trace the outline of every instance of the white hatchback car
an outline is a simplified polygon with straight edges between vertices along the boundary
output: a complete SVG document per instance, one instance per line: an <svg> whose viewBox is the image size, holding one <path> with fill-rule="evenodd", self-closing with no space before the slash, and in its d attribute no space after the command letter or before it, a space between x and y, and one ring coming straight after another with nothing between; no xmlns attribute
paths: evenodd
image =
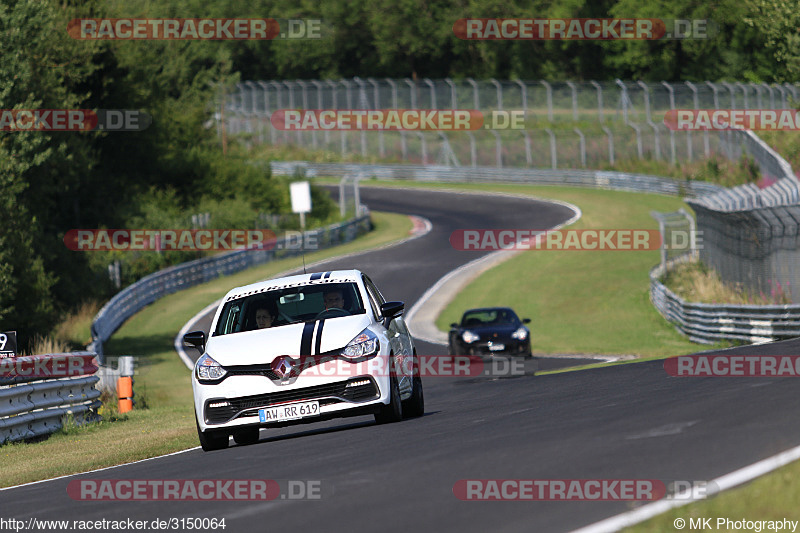
<svg viewBox="0 0 800 533"><path fill-rule="evenodd" d="M203 331L187 333L183 341L198 348L202 355L196 362L192 380L198 436L203 449L207 451L227 447L230 434L239 445L258 442L260 428L312 422L339 417L373 414L378 424L424 414L424 399L413 340L402 317L403 302L387 302L369 278L357 270L312 273L275 279L233 289L225 296L214 317L208 338Z"/></svg>

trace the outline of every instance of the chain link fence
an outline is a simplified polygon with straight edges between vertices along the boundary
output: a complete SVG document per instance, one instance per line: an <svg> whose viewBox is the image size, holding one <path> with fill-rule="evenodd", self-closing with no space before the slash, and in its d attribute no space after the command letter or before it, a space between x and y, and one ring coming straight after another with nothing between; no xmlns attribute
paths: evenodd
<svg viewBox="0 0 800 533"><path fill-rule="evenodd" d="M353 79L347 80L246 81L235 86L218 102L218 128L232 134L244 133L249 142L296 145L339 152L343 158L376 156L421 168L460 168L466 178L470 173L485 174L490 167L510 176L522 169L579 169L598 168L622 159L650 159L681 163L716 155L735 162L746 156L758 166L764 188L751 184L730 189L716 188L687 200L697 214L697 229L705 236L699 258L719 271L723 280L757 292L782 291L787 294L800 284L797 211L800 188L792 166L751 131L672 131L663 122L666 111L680 109L787 109L799 104L798 85L731 82L661 83L616 80L612 82L561 82L510 80ZM526 121L524 130L480 130L465 132L280 131L270 125L270 116L278 109L473 109L488 113L494 111L522 111Z"/></svg>
<svg viewBox="0 0 800 533"><path fill-rule="evenodd" d="M430 80L356 78L349 80L246 81L229 90L218 104L218 127L230 134L249 134L254 142L295 145L338 153L342 156L374 156L425 165L561 168L593 168L622 159L656 159L675 164L717 154L735 161L745 154L755 158L764 175L780 178L783 171L751 146L741 132L671 131L663 123L664 114L671 109L702 109L787 108L798 102L798 84L775 85L735 82L672 83L622 82L559 82L511 80ZM488 113L495 111L521 111L525 118L525 130L498 129L455 132L280 131L270 126L271 113L283 109L436 109L473 109Z"/></svg>

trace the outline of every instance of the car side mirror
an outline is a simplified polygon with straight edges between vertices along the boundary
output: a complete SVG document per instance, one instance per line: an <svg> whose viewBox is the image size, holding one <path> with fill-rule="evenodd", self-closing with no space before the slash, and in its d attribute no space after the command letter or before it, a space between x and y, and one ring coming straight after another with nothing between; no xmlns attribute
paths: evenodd
<svg viewBox="0 0 800 533"><path fill-rule="evenodd" d="M529 318L523 318L522 322L523 324L527 324L531 322L531 319Z"/></svg>
<svg viewBox="0 0 800 533"><path fill-rule="evenodd" d="M195 331L187 333L183 336L183 343L185 344L191 345L199 350L201 354L203 353L205 348L206 338L204 331Z"/></svg>
<svg viewBox="0 0 800 533"><path fill-rule="evenodd" d="M458 328L459 326L459 324L457 323L451 323L450 326L452 328Z"/></svg>
<svg viewBox="0 0 800 533"><path fill-rule="evenodd" d="M393 301L382 304L380 308L381 314L387 322L401 315L404 309L404 302Z"/></svg>

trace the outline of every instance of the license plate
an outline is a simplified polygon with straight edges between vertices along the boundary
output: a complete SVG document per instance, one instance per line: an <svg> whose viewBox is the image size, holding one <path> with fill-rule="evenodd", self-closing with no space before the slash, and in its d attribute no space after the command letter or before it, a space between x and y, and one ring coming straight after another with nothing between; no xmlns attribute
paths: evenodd
<svg viewBox="0 0 800 533"><path fill-rule="evenodd" d="M505 349L505 348L504 344L490 343L489 342L488 349L491 351L501 351Z"/></svg>
<svg viewBox="0 0 800 533"><path fill-rule="evenodd" d="M259 416L260 422L272 422L298 419L312 416L316 416L320 414L319 401L310 401L307 402L287 404L269 408L259 409Z"/></svg>

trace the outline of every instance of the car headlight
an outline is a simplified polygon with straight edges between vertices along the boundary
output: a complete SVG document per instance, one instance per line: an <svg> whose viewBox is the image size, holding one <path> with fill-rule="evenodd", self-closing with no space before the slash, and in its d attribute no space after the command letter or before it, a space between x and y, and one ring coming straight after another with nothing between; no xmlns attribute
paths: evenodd
<svg viewBox="0 0 800 533"><path fill-rule="evenodd" d="M348 343L341 353L344 356L353 359L375 354L379 351L379 341L376 335L367 329L365 329L358 335Z"/></svg>
<svg viewBox="0 0 800 533"><path fill-rule="evenodd" d="M468 330L465 330L462 334L462 339L467 343L471 343L476 341L479 340L479 336L472 332Z"/></svg>
<svg viewBox="0 0 800 533"><path fill-rule="evenodd" d="M208 355L204 354L197 362L195 368L195 374L198 380L203 381L216 381L221 379L228 373L221 365Z"/></svg>
<svg viewBox="0 0 800 533"><path fill-rule="evenodd" d="M522 327L521 327L514 331L511 335L511 337L518 340L524 340L528 337L528 332L526 328Z"/></svg>

